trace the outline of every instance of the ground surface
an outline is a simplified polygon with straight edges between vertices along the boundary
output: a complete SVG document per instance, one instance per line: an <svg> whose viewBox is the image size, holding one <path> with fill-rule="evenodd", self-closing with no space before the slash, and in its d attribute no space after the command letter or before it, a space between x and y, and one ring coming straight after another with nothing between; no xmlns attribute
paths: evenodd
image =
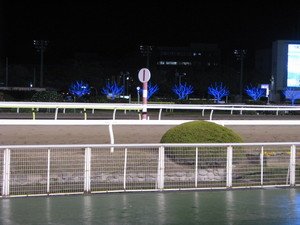
<svg viewBox="0 0 300 225"><path fill-rule="evenodd" d="M110 143L109 131L107 126L5 126L0 124L0 145L12 145L35 144L106 144ZM300 142L300 126L227 126L237 133L247 142ZM128 126L113 126L115 143L158 143L165 132L172 127L168 125L158 126L140 126L142 125ZM226 115L225 117L220 115L215 115L213 119L291 119L295 120L300 119L299 116L266 116L262 115L258 116L248 115L249 116ZM161 119L208 119L208 116L203 117L199 114L195 115L180 115L164 114ZM137 119L137 113L126 113L120 112L115 119ZM99 118L95 115L88 115L88 119L112 119L112 112L107 112L103 114L98 114ZM1 119L19 117L30 118L31 114L19 114L14 113L9 115L1 114ZM71 114L60 114L58 119L69 119ZM53 114L39 114L37 119L44 117L50 118ZM71 115L71 118L82 119L83 114ZM157 113L152 113L150 119L157 119Z"/></svg>

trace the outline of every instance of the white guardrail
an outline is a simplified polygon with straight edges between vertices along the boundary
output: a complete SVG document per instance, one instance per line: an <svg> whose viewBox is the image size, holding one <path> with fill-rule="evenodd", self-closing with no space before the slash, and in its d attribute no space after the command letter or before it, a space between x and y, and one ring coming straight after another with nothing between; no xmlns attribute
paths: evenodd
<svg viewBox="0 0 300 225"><path fill-rule="evenodd" d="M142 104L116 103L77 103L45 102L0 102L0 108L17 109L23 108L32 109L33 119L35 118L36 109L46 108L47 109L55 109L55 114L54 119L57 120L58 110L61 109L82 109L84 113L84 119L88 119L87 118L86 110L89 109L93 110L98 109L102 109L113 110L113 119L115 119L115 114L117 110L142 110L143 106ZM275 112L277 116L279 111L300 111L300 106L272 105L227 105L218 104L206 105L184 104L147 104L147 109L155 109L159 110L159 114L158 119L161 120L161 113L163 109L167 109L174 110L178 109L183 110L197 110L202 111L202 116L206 110L210 111L210 120L212 120L213 112L216 111L229 111L231 114L235 111L239 111L241 115L243 111L270 111Z"/></svg>
<svg viewBox="0 0 300 225"><path fill-rule="evenodd" d="M45 195L55 195L93 193L142 191L185 190L197 189L203 190L220 189L276 187L281 186L296 186L300 184L300 158L299 153L300 142L292 143L240 143L198 144L150 144L80 145L35 145L13 146L0 146L0 189L2 197ZM111 152L112 147L115 151Z"/></svg>

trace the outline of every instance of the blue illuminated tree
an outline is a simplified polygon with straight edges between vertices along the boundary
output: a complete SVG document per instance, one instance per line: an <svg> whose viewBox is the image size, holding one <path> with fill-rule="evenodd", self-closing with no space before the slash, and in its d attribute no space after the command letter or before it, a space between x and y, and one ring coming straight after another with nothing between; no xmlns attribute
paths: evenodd
<svg viewBox="0 0 300 225"><path fill-rule="evenodd" d="M124 90L124 86L120 86L120 88L116 82L115 82L112 84L111 85L109 81L106 83L106 87L103 87L101 93L104 94L105 94L109 96L113 99L115 99L115 97L120 95Z"/></svg>
<svg viewBox="0 0 300 225"><path fill-rule="evenodd" d="M299 90L295 90L295 89L291 87L287 87L286 89L282 91L282 92L286 98L291 100L292 104L293 106L294 104L296 99L300 98L300 92Z"/></svg>
<svg viewBox="0 0 300 225"><path fill-rule="evenodd" d="M229 95L230 93L226 86L221 82L219 83L215 82L215 83L209 86L208 89L208 94L213 95L216 100L217 98L217 102L219 103L221 99L225 96Z"/></svg>
<svg viewBox="0 0 300 225"><path fill-rule="evenodd" d="M91 93L91 89L90 89L88 84L83 82L84 81L76 81L75 83L71 84L71 87L69 89L70 93L74 95L75 96L82 97L84 95L89 94Z"/></svg>
<svg viewBox="0 0 300 225"><path fill-rule="evenodd" d="M185 99L187 95L192 93L194 92L193 90L193 86L191 85L187 85L187 83L184 83L184 85L181 84L177 85L175 84L172 90L175 94L177 94L179 99Z"/></svg>
<svg viewBox="0 0 300 225"><path fill-rule="evenodd" d="M157 84L156 85L152 85L152 84L150 81L148 84L148 92L147 99L149 99L153 94L159 90L159 88ZM144 91L141 89L139 89L138 93L142 93Z"/></svg>
<svg viewBox="0 0 300 225"><path fill-rule="evenodd" d="M266 95L265 90L261 88L253 87L250 83L250 86L248 86L244 89L249 96L255 101L259 100L262 97Z"/></svg>

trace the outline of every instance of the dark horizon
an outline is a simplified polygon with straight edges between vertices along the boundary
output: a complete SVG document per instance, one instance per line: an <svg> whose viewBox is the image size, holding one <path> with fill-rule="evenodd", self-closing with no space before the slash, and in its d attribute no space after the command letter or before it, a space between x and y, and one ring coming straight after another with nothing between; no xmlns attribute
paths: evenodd
<svg viewBox="0 0 300 225"><path fill-rule="evenodd" d="M50 40L49 51L53 51L58 58L78 52L94 52L104 56L116 55L118 57L123 54L138 51L138 45L144 45L184 47L194 42L201 43L217 43L225 52L234 49L246 49L253 51L271 47L273 41L283 39L290 40L299 39L300 3L283 5L279 3L264 3L256 4L251 2L246 5L241 3L214 4L204 3L200 5L189 2L183 4L175 1L171 3L151 3L142 6L136 3L126 2L113 2L98 4L93 1L76 2L66 1L64 3L51 1L42 4L8 1L3 3L4 9L3 23L1 27L5 30L4 34L1 38L5 50L3 56L15 58L21 61L29 56L34 56L33 40Z"/></svg>

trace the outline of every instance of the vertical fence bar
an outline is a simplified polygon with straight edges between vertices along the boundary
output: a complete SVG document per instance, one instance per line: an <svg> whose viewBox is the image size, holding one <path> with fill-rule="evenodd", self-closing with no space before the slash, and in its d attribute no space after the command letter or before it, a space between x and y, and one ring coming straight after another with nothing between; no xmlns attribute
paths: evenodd
<svg viewBox="0 0 300 225"><path fill-rule="evenodd" d="M117 108L114 108L113 113L113 120L115 120L116 114L116 112Z"/></svg>
<svg viewBox="0 0 300 225"><path fill-rule="evenodd" d="M50 193L50 166L51 154L50 149L48 149L48 153L47 164L47 193Z"/></svg>
<svg viewBox="0 0 300 225"><path fill-rule="evenodd" d="M109 130L110 140L111 144L114 144L114 135L113 130L112 123L109 123ZM114 147L111 147L110 150L111 153L115 152L114 151Z"/></svg>
<svg viewBox="0 0 300 225"><path fill-rule="evenodd" d="M85 193L89 193L91 190L91 148L85 148L85 162L84 179L84 191Z"/></svg>
<svg viewBox="0 0 300 225"><path fill-rule="evenodd" d="M165 166L164 163L164 147L162 146L160 147L159 147L158 164L157 180L156 184L156 188L160 190L163 190L164 188L164 170Z"/></svg>
<svg viewBox="0 0 300 225"><path fill-rule="evenodd" d="M35 108L32 108L32 118L34 121L36 117L35 114Z"/></svg>
<svg viewBox="0 0 300 225"><path fill-rule="evenodd" d="M289 166L290 170L290 184L291 186L295 186L295 169L296 165L295 167L296 161L296 146L294 145L291 146L290 162Z"/></svg>
<svg viewBox="0 0 300 225"><path fill-rule="evenodd" d="M126 181L127 167L127 148L125 148L124 163L124 167L123 182L123 189L126 190Z"/></svg>
<svg viewBox="0 0 300 225"><path fill-rule="evenodd" d="M226 186L227 188L231 188L232 186L232 156L233 151L232 146L228 146L227 149L227 160L226 177Z"/></svg>
<svg viewBox="0 0 300 225"><path fill-rule="evenodd" d="M212 120L213 111L214 111L212 108L210 115L210 119L208 120Z"/></svg>
<svg viewBox="0 0 300 225"><path fill-rule="evenodd" d="M86 108L84 108L84 120L87 120L87 115Z"/></svg>
<svg viewBox="0 0 300 225"><path fill-rule="evenodd" d="M198 177L198 147L196 147L196 154L195 158L196 156L195 163L195 186L197 189Z"/></svg>
<svg viewBox="0 0 300 225"><path fill-rule="evenodd" d="M10 149L6 149L4 150L3 163L3 179L2 192L2 196L8 196L10 192Z"/></svg>
<svg viewBox="0 0 300 225"><path fill-rule="evenodd" d="M55 112L55 120L57 120L58 114L58 107L56 107Z"/></svg>
<svg viewBox="0 0 300 225"><path fill-rule="evenodd" d="M158 120L161 120L162 108L160 108L159 113Z"/></svg>
<svg viewBox="0 0 300 225"><path fill-rule="evenodd" d="M261 169L260 167L261 173L261 177L260 182L261 186L263 186L264 172L264 148L262 145L261 149L260 158L260 163Z"/></svg>

